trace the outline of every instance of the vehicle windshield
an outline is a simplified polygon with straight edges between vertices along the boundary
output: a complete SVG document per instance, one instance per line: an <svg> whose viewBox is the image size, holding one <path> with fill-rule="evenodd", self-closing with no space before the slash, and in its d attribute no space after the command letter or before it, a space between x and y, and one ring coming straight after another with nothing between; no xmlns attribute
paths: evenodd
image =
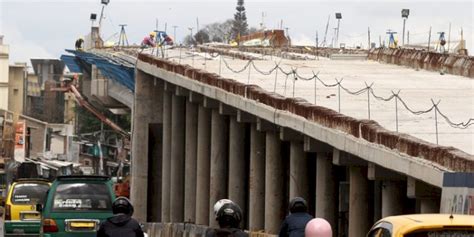
<svg viewBox="0 0 474 237"><path fill-rule="evenodd" d="M417 232L404 235L406 237L470 237L474 236L474 229L470 228L462 230L463 229L455 230L429 230L417 231Z"/></svg>
<svg viewBox="0 0 474 237"><path fill-rule="evenodd" d="M49 188L49 185L45 183L46 184L36 183L19 183L14 186L14 187L11 198L11 202L14 204L44 204L44 199L45 201L46 194Z"/></svg>
<svg viewBox="0 0 474 237"><path fill-rule="evenodd" d="M70 210L103 211L107 211L111 210L111 204L112 204L110 191L105 183L64 183L58 185L55 192L54 197L53 210L65 211Z"/></svg>

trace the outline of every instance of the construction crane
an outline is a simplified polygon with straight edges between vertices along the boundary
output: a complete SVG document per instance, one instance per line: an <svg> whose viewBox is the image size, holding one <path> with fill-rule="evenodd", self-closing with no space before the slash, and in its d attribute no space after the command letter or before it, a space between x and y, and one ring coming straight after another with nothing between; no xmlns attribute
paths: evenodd
<svg viewBox="0 0 474 237"><path fill-rule="evenodd" d="M60 87L56 88L52 88L51 91L67 92L71 92L76 102L82 107L86 109L101 121L111 127L115 131L119 133L122 137L122 141L117 159L119 160L119 168L117 171L117 177L118 183L114 184L114 189L117 195L129 197L129 177L125 176L125 178L122 173L125 161L126 151L125 147L130 146L130 134L108 118L86 100L85 100L81 94L75 86L75 84L78 78L78 74L73 74L72 80L68 78L68 79L63 81L64 85ZM123 179L118 178L122 177Z"/></svg>
<svg viewBox="0 0 474 237"><path fill-rule="evenodd" d="M111 127L111 128L119 133L123 137L128 140L130 140L130 134L115 123L109 119L95 108L88 102L84 99L74 84L77 79L77 75L74 75L72 80L65 80L66 85L58 88L52 88L51 91L70 92L74 95L75 100L80 106L85 108L86 109L104 123Z"/></svg>
<svg viewBox="0 0 474 237"><path fill-rule="evenodd" d="M322 44L321 45L322 47L326 46L327 41L326 43L326 41L328 32L330 17L329 15L328 18L328 19L325 30L325 33Z"/></svg>

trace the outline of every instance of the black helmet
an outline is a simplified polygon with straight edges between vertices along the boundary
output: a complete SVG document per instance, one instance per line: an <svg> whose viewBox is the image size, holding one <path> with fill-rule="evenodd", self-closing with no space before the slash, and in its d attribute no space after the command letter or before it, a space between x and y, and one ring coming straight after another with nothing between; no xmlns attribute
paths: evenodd
<svg viewBox="0 0 474 237"><path fill-rule="evenodd" d="M289 205L289 209L291 213L303 212L307 212L307 202L301 197L297 197L291 200Z"/></svg>
<svg viewBox="0 0 474 237"><path fill-rule="evenodd" d="M129 200L125 197L120 197L116 198L112 205L112 208L113 214L121 214L119 213L125 214L131 216L133 215L134 209L132 205Z"/></svg>
<svg viewBox="0 0 474 237"><path fill-rule="evenodd" d="M216 219L221 227L231 227L236 228L239 226L240 222L242 219L242 212L240 208L237 204L232 202L233 203L227 203L223 205L222 206L218 211L216 217Z"/></svg>

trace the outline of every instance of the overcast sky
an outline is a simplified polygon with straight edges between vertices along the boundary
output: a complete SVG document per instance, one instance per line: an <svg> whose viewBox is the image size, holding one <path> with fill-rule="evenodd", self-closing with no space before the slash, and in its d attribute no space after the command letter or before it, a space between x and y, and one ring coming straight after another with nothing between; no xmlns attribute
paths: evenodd
<svg viewBox="0 0 474 237"><path fill-rule="evenodd" d="M474 49L473 13L474 7L472 0L456 1L433 1L421 0L401 1L385 0L363 1L290 1L246 0L245 4L249 25L259 27L262 20L262 12L265 12L264 23L267 28L277 28L283 19L283 27L288 27L293 43L314 45L316 30L322 42L328 17L330 16L329 30L327 39L330 43L336 24L334 12L341 12L343 18L341 22L339 41L351 46L357 44L367 45L367 30L370 26L372 42L378 42L379 35L387 41L386 29L391 29L398 32L401 39L402 26L401 9L410 8L410 15L407 21L407 28L410 32L410 43L428 43L428 30L432 25L432 42L438 38L437 32L444 31L448 34L450 22L452 27L451 32L451 40L459 40L462 27L471 55ZM89 20L90 13L100 13L101 7L100 0L53 1L25 0L0 0L0 35L5 35L4 43L10 45L10 52L11 63L15 61L27 61L31 58L57 58L64 53L64 49L74 47L74 42L79 36L88 34L91 24ZM156 19L159 19L159 29L163 31L166 21L168 34L174 35L172 26L177 25L177 38L179 42L189 32L188 27L196 27L196 17L201 27L212 22L220 22L233 17L237 0L206 0L140 1L110 0L110 4L106 7L103 22L103 39L118 40L113 35L119 32L119 24L127 24L126 30L130 43L139 43L146 34L155 29Z"/></svg>

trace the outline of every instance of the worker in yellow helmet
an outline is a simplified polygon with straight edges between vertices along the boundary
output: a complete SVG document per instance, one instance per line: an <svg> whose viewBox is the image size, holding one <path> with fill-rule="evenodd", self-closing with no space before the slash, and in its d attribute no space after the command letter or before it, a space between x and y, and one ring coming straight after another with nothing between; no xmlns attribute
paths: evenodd
<svg viewBox="0 0 474 237"><path fill-rule="evenodd" d="M143 40L141 44L144 47L155 47L156 45L156 32L150 32L149 36L146 36Z"/></svg>

